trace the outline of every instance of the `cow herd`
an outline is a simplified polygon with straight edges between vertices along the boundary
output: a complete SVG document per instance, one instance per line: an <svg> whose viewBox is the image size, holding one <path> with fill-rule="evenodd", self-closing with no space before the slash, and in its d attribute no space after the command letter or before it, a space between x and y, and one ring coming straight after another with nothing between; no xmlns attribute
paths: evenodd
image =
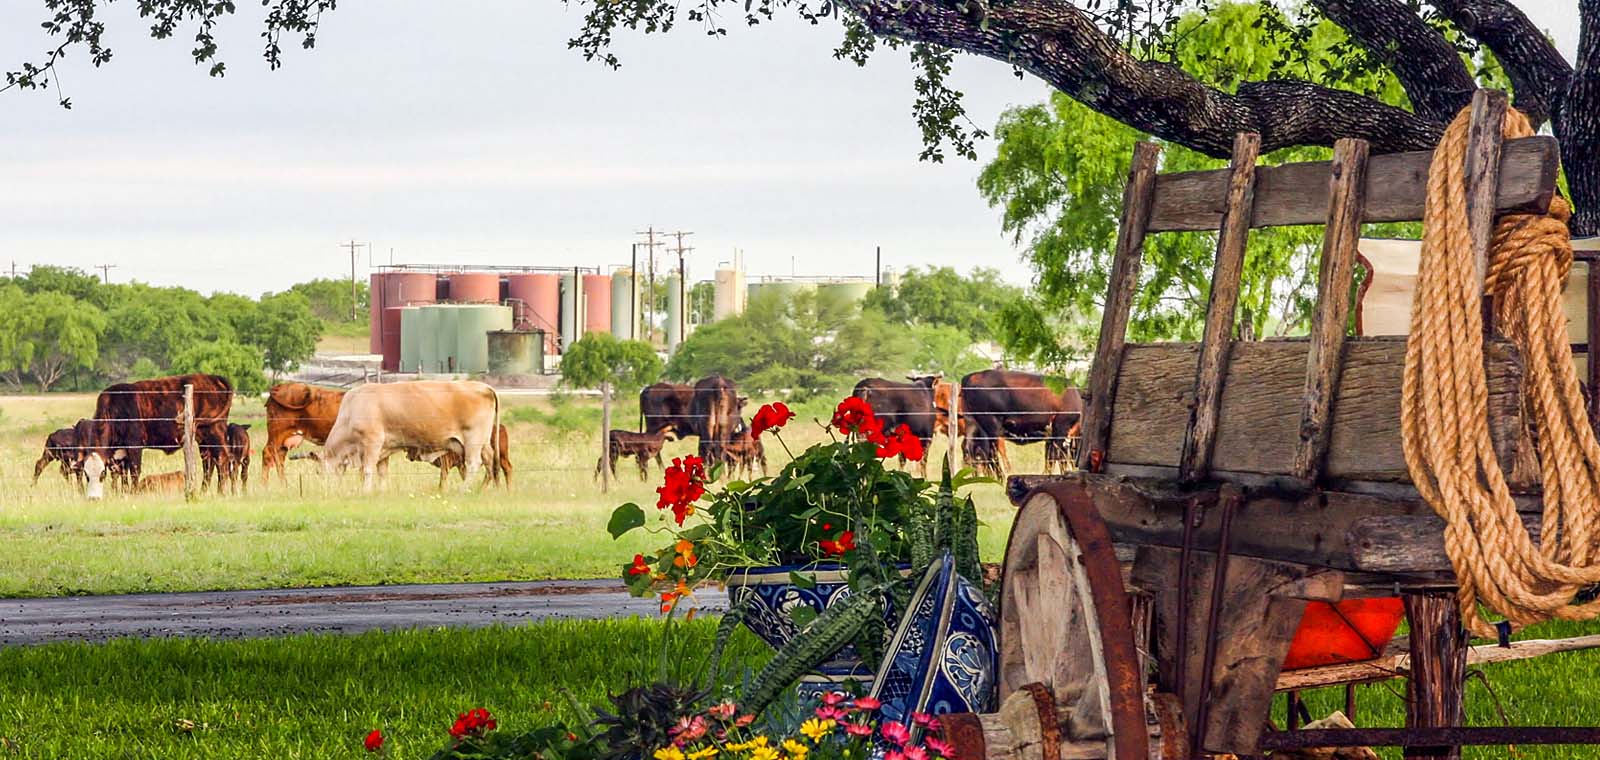
<svg viewBox="0 0 1600 760"><path fill-rule="evenodd" d="M864 378L853 388L853 395L867 401L889 430L904 425L928 447L935 435L947 435L952 402L956 406L964 460L979 473L1001 477L1011 468L1005 448L1007 442L1019 444L1045 443L1045 472L1064 472L1071 468L1084 401L1076 388L1053 391L1042 376L1018 371L995 369L967 374L957 384L932 375L909 378L909 382ZM648 459L661 463L660 453L666 441L693 436L699 439L698 454L709 464L720 463L738 471L767 470L760 440L750 436L741 414L746 398L738 395L733 381L712 375L693 384L656 383L640 392L641 431L609 430L607 454L596 466L596 474L608 465L615 474L616 459L634 456L642 478L648 475ZM919 465L926 474L926 460Z"/></svg>
<svg viewBox="0 0 1600 760"><path fill-rule="evenodd" d="M362 386L347 392L294 383L274 385L267 398L267 441L262 453L263 476L277 468L281 479L288 452L306 441L324 446L311 457L320 461L325 473L353 469L361 473L364 490L370 490L376 478L386 475L389 457L402 452L411 460L430 462L439 468L441 487L450 470L458 470L465 482L481 470L486 482L510 484L511 472L506 429L500 422L499 397L491 386L473 381L423 381ZM49 434L34 473L34 481L54 461L65 478L76 478L88 499L102 498L106 481L131 493L185 489L183 473L142 476L143 452L152 449L169 454L182 448L186 386L192 395L195 437L203 475L200 490L206 489L215 475L218 493L247 485L251 448L248 426L229 422L234 390L226 379L215 375L193 374L112 385L98 395L94 416Z"/></svg>

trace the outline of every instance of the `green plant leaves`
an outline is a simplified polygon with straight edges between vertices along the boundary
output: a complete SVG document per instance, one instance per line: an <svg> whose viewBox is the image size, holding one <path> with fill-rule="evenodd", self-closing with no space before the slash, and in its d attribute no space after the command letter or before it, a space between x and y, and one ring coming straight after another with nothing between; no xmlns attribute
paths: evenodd
<svg viewBox="0 0 1600 760"><path fill-rule="evenodd" d="M614 540L635 528L642 527L645 523L645 512L636 504L629 502L618 507L614 510L606 528Z"/></svg>

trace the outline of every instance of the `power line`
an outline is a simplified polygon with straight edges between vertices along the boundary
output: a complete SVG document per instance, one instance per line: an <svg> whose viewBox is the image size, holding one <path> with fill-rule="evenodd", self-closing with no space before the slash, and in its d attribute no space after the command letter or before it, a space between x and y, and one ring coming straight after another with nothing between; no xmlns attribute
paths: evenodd
<svg viewBox="0 0 1600 760"><path fill-rule="evenodd" d="M109 269L114 268L118 268L118 265L112 264L99 264L91 268L100 269L102 273L102 280L103 284L108 284L109 280ZM15 268L13 264L13 276L15 276Z"/></svg>
<svg viewBox="0 0 1600 760"><path fill-rule="evenodd" d="M655 311L654 306L654 287L656 247L665 245L665 241L657 241L656 236L665 232L654 230L653 225L648 227L646 231L640 231L635 234L646 236L647 240L643 245L647 247L648 290L649 296L649 303L647 309L647 320L646 339L653 344L653 335ZM639 276L636 271L633 276Z"/></svg>
<svg viewBox="0 0 1600 760"><path fill-rule="evenodd" d="M357 251L359 247L366 246L370 255L370 243L358 243L352 239L349 243L338 245L349 250L351 264L350 277L352 292L352 298L350 319L354 322L357 318L358 289L356 279Z"/></svg>
<svg viewBox="0 0 1600 760"><path fill-rule="evenodd" d="M673 250L678 256L678 273L679 281L678 288L679 312L676 318L678 338L680 342L686 338L687 326L686 314L690 306L686 298L686 287L687 275L684 256L686 252L694 251L694 246L684 246L684 237L693 236L693 232L677 231L671 234L676 238L676 246ZM673 318L669 313L669 319Z"/></svg>

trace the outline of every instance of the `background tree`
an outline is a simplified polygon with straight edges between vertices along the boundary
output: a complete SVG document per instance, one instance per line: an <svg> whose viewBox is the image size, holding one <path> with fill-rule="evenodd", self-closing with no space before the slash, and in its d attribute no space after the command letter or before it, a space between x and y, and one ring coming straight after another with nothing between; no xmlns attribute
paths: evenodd
<svg viewBox="0 0 1600 760"><path fill-rule="evenodd" d="M690 310L690 319L693 324L702 325L709 324L714 320L715 286L713 282L706 281L693 284L689 292Z"/></svg>
<svg viewBox="0 0 1600 760"><path fill-rule="evenodd" d="M264 365L275 382L280 374L294 370L314 354L322 324L314 314L309 299L293 289L287 292L263 296L241 334L248 336L246 342L261 348Z"/></svg>
<svg viewBox="0 0 1600 760"><path fill-rule="evenodd" d="M97 307L62 293L45 292L33 295L23 307L31 311L36 331L31 335L25 335L24 339L33 341L35 346L29 372L42 392L47 392L71 367L92 368L98 357L100 336L106 328L106 317Z"/></svg>
<svg viewBox="0 0 1600 760"><path fill-rule="evenodd" d="M606 332L591 332L573 343L561 360L562 383L571 387L630 393L656 381L662 373L662 362L652 347L644 341L619 339Z"/></svg>
<svg viewBox="0 0 1600 760"><path fill-rule="evenodd" d="M356 281L356 300L352 309L352 289L349 280L330 279L322 278L295 284L289 290L306 298L313 314L318 318L331 324L353 323L366 326L370 295L368 283Z"/></svg>
<svg viewBox="0 0 1600 760"><path fill-rule="evenodd" d="M995 335L993 317L1004 306L1023 297L1022 289L1004 282L996 269L975 267L966 277L950 267L913 267L902 273L895 288L882 287L871 291L863 302L867 307L879 309L890 321L911 325L949 326L975 339L989 339Z"/></svg>
<svg viewBox="0 0 1600 760"><path fill-rule="evenodd" d="M172 374L203 373L220 375L228 379L236 392L246 394L257 394L267 390L269 384L262 370L263 365L262 350L253 346L240 344L229 340L198 342L185 349L174 358L170 369Z"/></svg>

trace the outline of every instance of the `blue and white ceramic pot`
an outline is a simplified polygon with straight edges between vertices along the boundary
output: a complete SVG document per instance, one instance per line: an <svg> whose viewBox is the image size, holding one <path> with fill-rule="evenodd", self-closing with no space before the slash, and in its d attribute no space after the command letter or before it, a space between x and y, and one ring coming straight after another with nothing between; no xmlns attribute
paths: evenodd
<svg viewBox="0 0 1600 760"><path fill-rule="evenodd" d="M884 716L905 722L913 711L936 714L990 711L998 671L996 617L983 592L955 571L953 558L947 553L925 573L910 601L910 610L895 629L874 682L872 695L882 701Z"/></svg>
<svg viewBox="0 0 1600 760"><path fill-rule="evenodd" d="M818 563L807 565L785 565L742 569L732 572L726 580L731 608L744 605L743 624L775 649L781 648L797 635L800 627L791 613L795 608L807 608L818 615L852 595L843 566L836 563ZM834 679L853 678L869 686L873 673L864 667L853 646L847 645L831 655L826 663L817 669L815 675ZM791 573L810 578L814 582L809 588L793 583Z"/></svg>

